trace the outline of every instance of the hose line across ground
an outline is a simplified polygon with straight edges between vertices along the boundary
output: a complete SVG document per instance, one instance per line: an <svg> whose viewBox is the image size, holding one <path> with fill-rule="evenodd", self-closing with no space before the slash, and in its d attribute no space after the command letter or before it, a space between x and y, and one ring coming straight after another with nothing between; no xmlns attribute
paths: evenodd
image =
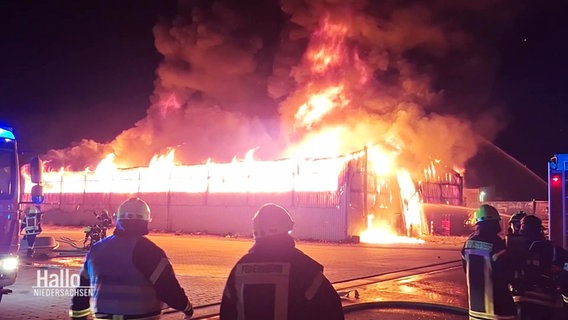
<svg viewBox="0 0 568 320"><path fill-rule="evenodd" d="M345 306L343 308L345 314L358 311L372 309L417 309L426 311L430 311L441 312L463 316L468 316L468 309L447 305L433 303L419 302L397 301L377 301L373 302L358 303L354 304Z"/></svg>

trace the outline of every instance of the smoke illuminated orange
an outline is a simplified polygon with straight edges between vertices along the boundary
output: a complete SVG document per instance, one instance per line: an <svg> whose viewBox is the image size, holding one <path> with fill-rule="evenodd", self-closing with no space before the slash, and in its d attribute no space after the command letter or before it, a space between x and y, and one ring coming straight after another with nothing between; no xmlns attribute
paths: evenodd
<svg viewBox="0 0 568 320"><path fill-rule="evenodd" d="M407 234L402 236L391 226L382 221L381 213L366 209L360 210L366 215L367 225L360 235L361 242L379 243L422 242L414 237L422 235L424 220L421 211L421 200L417 189L419 177L413 177L410 172L422 174L422 168L404 168L399 165L400 148L387 149L376 145L384 142L385 137L373 136L357 131L361 137L354 142L348 140L353 138L353 128L341 123L342 115L361 106L352 106L352 101L358 97L352 92L354 86L366 84L374 75L367 68L357 52L349 47L348 34L350 27L347 23L329 15L324 15L313 33L302 61L308 71L299 72L298 89L300 97L295 96L291 108L286 114L290 119L289 124L302 133L287 150L281 152L288 158L271 161L257 161L253 156L256 149L251 149L242 161L235 157L231 163L216 163L212 161L193 165L182 165L175 160L175 149L153 157L147 167L123 168L111 152L98 165L94 171L72 172L62 169L44 173L43 189L46 194L109 193L127 194L150 193L249 193L320 192L340 193L343 186L340 178L347 169L351 160L364 158L364 169L357 168L357 176L364 176L359 192L367 194L367 188L380 195L384 189L398 193L400 200L391 200L393 208L379 208L402 214ZM158 113L164 116L171 110L179 110L180 104L172 93L161 106ZM435 181L439 178L433 161L423 172L425 181ZM369 114L353 112L349 114L351 124L365 121ZM354 153L348 149L346 142L359 148L365 146L365 151ZM366 179L371 175L379 180L370 185ZM371 202L380 203L377 199L364 199L365 207ZM348 78L342 70L347 66L352 71ZM331 115L337 115L333 121L327 121ZM26 183L27 193L32 183ZM360 114L362 119L354 119ZM450 174L445 179L453 179Z"/></svg>

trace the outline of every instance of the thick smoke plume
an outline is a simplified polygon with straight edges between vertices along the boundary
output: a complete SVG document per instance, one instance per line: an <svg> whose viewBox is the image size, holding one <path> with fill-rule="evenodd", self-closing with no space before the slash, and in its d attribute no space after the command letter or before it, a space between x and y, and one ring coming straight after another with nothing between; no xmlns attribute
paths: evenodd
<svg viewBox="0 0 568 320"><path fill-rule="evenodd" d="M339 136L339 142L320 140L319 145L329 143L336 154L358 151L368 144L387 143L408 151L407 161L416 165L433 157L453 166L461 166L476 153L480 134L490 141L500 129L498 109L488 101L492 75L496 62L487 42L493 25L507 16L499 1L396 1L312 0L250 1L204 1L202 7L181 0L176 18L158 23L154 29L156 49L165 57L157 69L155 89L147 115L132 128L126 129L109 144L84 141L64 150L52 150L45 157L52 167L62 166L77 170L92 168L111 151L116 154L115 162L122 167L146 166L153 155L175 148L177 161L184 164L202 163L209 159L220 163L242 155L256 147L255 159L273 159L306 153L306 145L330 132ZM308 123L299 119L299 111L303 105L306 112L316 109L308 103L313 94L328 92L335 107ZM323 47L332 58L328 59L318 55ZM333 28L331 33L324 31L326 26Z"/></svg>

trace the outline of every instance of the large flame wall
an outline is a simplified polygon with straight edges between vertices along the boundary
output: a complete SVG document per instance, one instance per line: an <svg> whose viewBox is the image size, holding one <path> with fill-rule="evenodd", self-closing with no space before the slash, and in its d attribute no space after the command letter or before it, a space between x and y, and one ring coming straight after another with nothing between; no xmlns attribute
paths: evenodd
<svg viewBox="0 0 568 320"><path fill-rule="evenodd" d="M275 202L288 208L296 221L294 234L297 238L336 241L350 240L368 231L383 233L385 227L395 234L418 236L431 232L430 220L438 222L439 218L433 218L432 210L424 210L423 202L457 206L462 204L462 179L457 173L438 176L433 167L425 171L425 180L415 184L407 171L401 170L394 174L381 174L366 150L346 156L321 159L236 162L223 164L208 163L203 165L185 166L178 165L162 166L155 163L148 167L103 170L104 164L92 172L49 172L44 174L45 202L42 209L47 223L70 225L84 225L96 222L91 211L105 209L114 212L121 202L132 196L143 198L151 205L153 217L150 228L158 230L200 233L251 235L251 218L258 207L267 202Z"/></svg>
<svg viewBox="0 0 568 320"><path fill-rule="evenodd" d="M137 196L147 201L152 209L153 218L150 227L157 230L222 234L251 235L251 216L265 202L275 202L288 208L296 222L294 232L296 238L341 241L350 237L347 233L346 205L348 201L345 192L345 165L349 159L345 157L305 161L287 160L248 163L238 162L227 164L208 164L192 166L176 166L165 168L136 168L106 172L54 172L44 174L45 201L41 210L46 211L45 223L72 225L86 225L94 222L93 210L106 209L114 213L121 202L132 196Z"/></svg>

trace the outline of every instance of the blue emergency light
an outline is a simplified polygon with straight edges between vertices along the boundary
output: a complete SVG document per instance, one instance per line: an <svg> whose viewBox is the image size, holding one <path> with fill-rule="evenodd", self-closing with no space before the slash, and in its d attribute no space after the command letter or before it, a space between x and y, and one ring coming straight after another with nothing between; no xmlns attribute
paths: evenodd
<svg viewBox="0 0 568 320"><path fill-rule="evenodd" d="M15 137L13 133L9 130L3 129L5 128L0 128L0 138L4 139L8 139L15 140Z"/></svg>

